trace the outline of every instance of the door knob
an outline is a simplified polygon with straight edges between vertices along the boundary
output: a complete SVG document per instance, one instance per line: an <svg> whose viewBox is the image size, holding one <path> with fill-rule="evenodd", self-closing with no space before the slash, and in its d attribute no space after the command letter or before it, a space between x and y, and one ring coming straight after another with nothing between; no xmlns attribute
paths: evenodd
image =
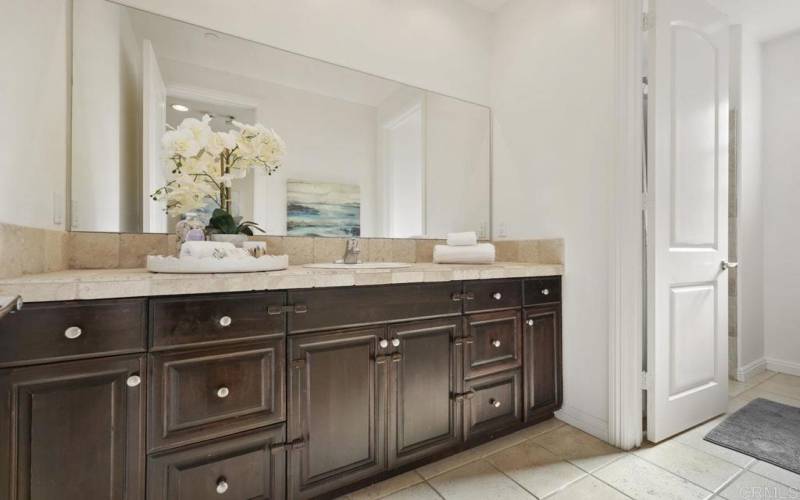
<svg viewBox="0 0 800 500"><path fill-rule="evenodd" d="M219 388L218 388L216 392L217 397L223 399L227 397L230 393L229 387L223 386Z"/></svg>
<svg viewBox="0 0 800 500"><path fill-rule="evenodd" d="M501 341L496 339L491 341L491 345L496 348L499 348L501 345Z"/></svg>
<svg viewBox="0 0 800 500"><path fill-rule="evenodd" d="M392 339L391 344L392 342L392 346L397 347L400 345L400 340L396 338L394 339Z"/></svg>
<svg viewBox="0 0 800 500"><path fill-rule="evenodd" d="M496 292L492 295L494 299L499 301L500 300L502 299L502 295L500 292Z"/></svg>
<svg viewBox="0 0 800 500"><path fill-rule="evenodd" d="M546 288L541 290L541 294L547 296L550 294L550 290Z"/></svg>
<svg viewBox="0 0 800 500"><path fill-rule="evenodd" d="M130 388L137 387L141 382L141 377L137 374L133 374L127 378L126 383Z"/></svg>
<svg viewBox="0 0 800 500"><path fill-rule="evenodd" d="M380 348L384 349L388 347L389 343L388 340L384 339L379 340L379 344Z"/></svg>
<svg viewBox="0 0 800 500"><path fill-rule="evenodd" d="M534 320L532 319L528 319L526 322L527 325L532 327L533 325L534 327Z"/></svg>
<svg viewBox="0 0 800 500"><path fill-rule="evenodd" d="M217 482L216 487L216 492L219 494L223 494L227 492L229 487L227 480L223 477L220 477Z"/></svg>
<svg viewBox="0 0 800 500"><path fill-rule="evenodd" d="M738 267L738 262L734 262L722 261L721 264L721 271L725 271L729 269L734 269Z"/></svg>
<svg viewBox="0 0 800 500"><path fill-rule="evenodd" d="M231 317L227 316L222 316L219 320L219 325L223 327L227 327L231 325L232 321Z"/></svg>
<svg viewBox="0 0 800 500"><path fill-rule="evenodd" d="M489 402L490 405L496 408L497 408L501 407L501 403L500 401L495 399L491 399Z"/></svg>

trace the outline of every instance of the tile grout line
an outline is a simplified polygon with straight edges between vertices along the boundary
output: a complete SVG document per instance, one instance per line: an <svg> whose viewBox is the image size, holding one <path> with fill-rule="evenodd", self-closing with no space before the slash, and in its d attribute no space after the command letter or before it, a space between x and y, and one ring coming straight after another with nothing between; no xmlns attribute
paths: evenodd
<svg viewBox="0 0 800 500"><path fill-rule="evenodd" d="M511 481L516 484L535 499L537 500L541 500L541 499L513 478L500 469L491 462L487 460L484 460L488 465Z"/></svg>
<svg viewBox="0 0 800 500"><path fill-rule="evenodd" d="M714 492L710 491L706 488L688 479L673 472L668 470L661 466L632 453L628 453L628 455L633 456L661 470L666 473L679 479L680 480L697 487L704 491L709 493L714 494ZM596 472L601 470L609 466L618 461L618 459L600 468L598 468ZM592 472L593 477L598 477L593 474Z"/></svg>

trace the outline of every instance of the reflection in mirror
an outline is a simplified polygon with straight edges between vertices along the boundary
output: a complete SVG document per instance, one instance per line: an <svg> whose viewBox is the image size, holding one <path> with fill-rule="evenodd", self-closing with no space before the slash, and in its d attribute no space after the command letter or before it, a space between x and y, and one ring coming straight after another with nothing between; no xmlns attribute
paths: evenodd
<svg viewBox="0 0 800 500"><path fill-rule="evenodd" d="M472 230L487 238L490 231L490 109L288 52L102 0L74 0L72 230L120 232L172 232L184 214L167 215L164 201L154 201L151 195L170 181L174 167L166 159L161 139L166 131L178 127L185 118L211 117L209 124L214 132L237 130L233 123L262 124L277 133L286 144L286 155L277 171L268 176L264 169L249 168L246 176L230 181L231 213L256 223L269 234L382 237L443 237L447 232ZM219 200L209 198L207 205L192 210L192 216L207 220Z"/></svg>

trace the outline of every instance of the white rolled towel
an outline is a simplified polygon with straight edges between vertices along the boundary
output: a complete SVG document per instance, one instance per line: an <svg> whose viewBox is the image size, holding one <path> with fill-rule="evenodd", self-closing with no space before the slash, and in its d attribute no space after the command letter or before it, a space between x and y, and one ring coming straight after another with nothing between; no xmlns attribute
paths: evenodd
<svg viewBox="0 0 800 500"><path fill-rule="evenodd" d="M495 248L493 244L489 243L483 243L481 244L466 246L459 246L437 245L434 247L433 258L434 263L445 264L489 264L495 262Z"/></svg>
<svg viewBox="0 0 800 500"><path fill-rule="evenodd" d="M232 243L226 242L202 241L186 241L181 246L180 257L183 258L187 257L198 258L207 258L214 257L214 252L218 250L225 252L226 255L233 254L236 248Z"/></svg>
<svg viewBox="0 0 800 500"><path fill-rule="evenodd" d="M447 245L452 246L470 246L477 245L478 241L476 232L469 232L447 233Z"/></svg>

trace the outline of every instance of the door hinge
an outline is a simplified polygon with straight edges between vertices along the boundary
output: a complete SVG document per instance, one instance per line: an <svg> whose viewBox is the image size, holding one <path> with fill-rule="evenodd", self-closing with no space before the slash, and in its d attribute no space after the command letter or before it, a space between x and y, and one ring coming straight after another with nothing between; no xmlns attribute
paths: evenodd
<svg viewBox="0 0 800 500"><path fill-rule="evenodd" d="M473 398L475 394L475 390L471 390L461 393L456 393L452 395L453 399L457 402L461 402L465 400L465 399L468 400Z"/></svg>
<svg viewBox="0 0 800 500"><path fill-rule="evenodd" d="M291 451L304 448L306 446L306 442L303 438L299 438L289 442L277 443L271 444L269 447L271 453L278 453L287 450Z"/></svg>
<svg viewBox="0 0 800 500"><path fill-rule="evenodd" d="M653 28L654 18L653 14L646 13L642 13L642 21L641 28L643 32L646 32Z"/></svg>
<svg viewBox="0 0 800 500"><path fill-rule="evenodd" d="M640 375L640 390L651 390L652 384L652 378L647 371L642 371Z"/></svg>
<svg viewBox="0 0 800 500"><path fill-rule="evenodd" d="M302 314L307 312L309 310L305 304L297 304L295 305L287 305L283 306L277 305L272 305L268 306L267 311L269 315L280 315L286 313L291 313Z"/></svg>
<svg viewBox="0 0 800 500"><path fill-rule="evenodd" d="M470 301L475 299L475 295L474 292L467 292L463 293L453 293L450 298L454 301Z"/></svg>

